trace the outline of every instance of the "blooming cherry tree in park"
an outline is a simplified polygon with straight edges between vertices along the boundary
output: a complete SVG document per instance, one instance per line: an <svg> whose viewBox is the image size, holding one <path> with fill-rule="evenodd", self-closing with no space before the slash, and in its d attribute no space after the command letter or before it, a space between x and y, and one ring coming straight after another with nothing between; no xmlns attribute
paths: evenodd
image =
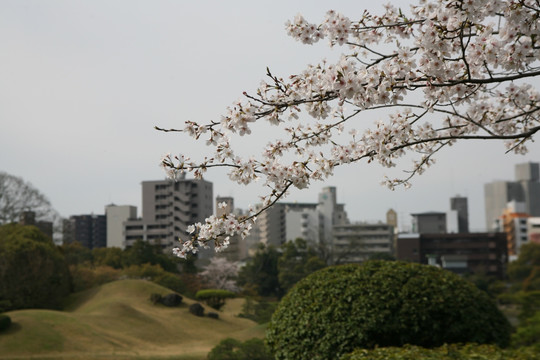
<svg viewBox="0 0 540 360"><path fill-rule="evenodd" d="M291 188L304 189L331 176L336 167L359 162L376 162L390 168L406 155L414 159L406 178L383 180L388 187L409 186L409 180L432 165L436 152L461 140L502 139L509 152L526 153L527 144L540 129L540 93L532 84L540 75L540 2L533 0L453 0L431 1L420 0L408 10L387 5L380 16L364 11L359 19L352 19L330 10L321 24L312 24L299 15L286 24L287 33L306 45L326 39L331 45L344 47L342 57L335 64L324 61L307 67L303 72L282 78L267 70L267 78L254 93L243 93L243 100L230 105L220 120L203 123L187 121L182 129L157 129L165 131L180 131L207 143L211 154L199 162L192 161L187 155L166 155L161 162L171 178L182 172L192 172L197 179L214 167L228 167L230 180L245 185L259 179L269 190L262 198L263 207L243 217L228 214L221 217L213 216L188 228L190 235L174 253L183 256L213 242L218 251L227 245L230 235L247 235L258 214L286 195ZM262 153L245 159L237 154L239 136L249 136L254 123L265 121L282 129L284 138L269 142ZM367 113L390 109L384 120L366 124Z"/></svg>
<svg viewBox="0 0 540 360"><path fill-rule="evenodd" d="M208 264L200 274L208 283L211 288L216 289L227 290L232 292L236 292L239 290L236 284L236 278L238 274L238 264L234 262L229 261L225 258L221 257L213 257Z"/></svg>

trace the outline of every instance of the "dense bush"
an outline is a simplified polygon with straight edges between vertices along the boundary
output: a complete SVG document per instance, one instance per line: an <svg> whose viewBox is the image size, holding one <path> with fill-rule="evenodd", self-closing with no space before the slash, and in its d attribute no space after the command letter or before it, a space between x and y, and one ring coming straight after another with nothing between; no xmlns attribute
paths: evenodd
<svg viewBox="0 0 540 360"><path fill-rule="evenodd" d="M392 261L371 261L361 265L346 265L327 268L319 271L300 281L282 300L273 316L267 332L267 342L278 359L334 359L357 348L371 348L377 346L401 346L405 344L434 347L447 343L472 342L481 343L494 343L505 347L509 343L510 324L485 292L479 290L472 284L452 273L432 266Z"/></svg>
<svg viewBox="0 0 540 360"><path fill-rule="evenodd" d="M251 297L245 297L245 301L242 307L242 312L237 316L250 319L260 324L264 324L269 322L278 305L278 302L270 302L263 299L256 301Z"/></svg>
<svg viewBox="0 0 540 360"><path fill-rule="evenodd" d="M223 340L215 347L210 352L207 357L208 360L273 360L273 358L261 339L254 338L241 342L235 339L228 338Z"/></svg>
<svg viewBox="0 0 540 360"><path fill-rule="evenodd" d="M95 267L84 264L80 264L78 265L70 265L69 268L73 281L73 291L76 292L88 289L113 281L118 280L121 275L121 271L109 266L95 266Z"/></svg>
<svg viewBox="0 0 540 360"><path fill-rule="evenodd" d="M17 224L0 225L0 301L5 310L32 308L60 308L65 296L69 294L71 285L68 267L63 255L50 239L34 226L25 226Z"/></svg>
<svg viewBox="0 0 540 360"><path fill-rule="evenodd" d="M219 319L219 314L215 312L208 312L207 316L214 319Z"/></svg>
<svg viewBox="0 0 540 360"><path fill-rule="evenodd" d="M11 324L11 319L8 315L2 314L0 314L0 332L1 332L9 328Z"/></svg>
<svg viewBox="0 0 540 360"><path fill-rule="evenodd" d="M340 358L340 360L386 360L390 359L395 360L538 360L537 352L531 348L525 348L514 350L503 350L493 345L483 345L471 344L461 345L451 344L432 349L428 349L416 346L404 346L399 348L393 347L386 348L366 349L358 349L351 353Z"/></svg>
<svg viewBox="0 0 540 360"><path fill-rule="evenodd" d="M168 307L174 307L178 306L182 303L183 297L175 293L172 293L165 295L160 299L160 303Z"/></svg>
<svg viewBox="0 0 540 360"><path fill-rule="evenodd" d="M535 315L530 317L523 321L512 336L512 346L518 347L523 346L532 346L536 348L540 355L540 310Z"/></svg>
<svg viewBox="0 0 540 360"><path fill-rule="evenodd" d="M204 307L199 303L195 303L189 306L189 312L194 315L201 317L204 316Z"/></svg>
<svg viewBox="0 0 540 360"><path fill-rule="evenodd" d="M237 297L235 293L226 290L216 289L207 289L198 291L196 295L196 299L203 301L209 306L215 309L219 310L225 303L227 298L232 298Z"/></svg>

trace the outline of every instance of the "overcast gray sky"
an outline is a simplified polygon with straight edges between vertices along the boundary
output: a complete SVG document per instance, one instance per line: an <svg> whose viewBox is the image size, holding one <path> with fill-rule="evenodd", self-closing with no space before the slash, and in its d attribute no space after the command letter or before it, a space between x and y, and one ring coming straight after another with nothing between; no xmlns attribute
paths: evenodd
<svg viewBox="0 0 540 360"><path fill-rule="evenodd" d="M47 196L62 216L91 213L102 214L108 203L141 205L141 181L165 178L158 161L163 153L202 153L205 149L191 145L183 135L159 133L152 126L182 127L185 120L205 121L219 118L227 106L240 97L243 91L253 91L264 76L267 65L276 74L284 76L301 71L307 63L317 63L321 58L336 59L340 49L331 50L323 43L312 46L303 45L288 37L284 30L284 22L300 12L313 22L321 21L330 6L354 19L367 7L376 11L383 7L376 2L360 1L222 1L48 0L0 0L0 169L29 181ZM317 202L317 193L325 186L337 186L338 201L346 204L350 220L382 220L390 207L398 212L400 221L408 225L410 212L449 210L449 197L460 194L468 197L471 227L481 231L484 227L483 183L495 180L513 179L514 163L540 160L540 146L536 143L530 146L530 153L524 156L506 155L503 143L473 142L450 147L439 155L437 164L424 175L415 179L412 189L390 191L378 184L387 170L364 163L337 170L335 177L325 183L316 183L307 191L292 193L287 201ZM257 186L246 189L230 182L222 172L206 176L214 185L214 195L233 196L238 208L257 203ZM409 1L393 1L407 9ZM246 148L262 140L258 137L255 143L246 142ZM398 168L408 169L407 161Z"/></svg>

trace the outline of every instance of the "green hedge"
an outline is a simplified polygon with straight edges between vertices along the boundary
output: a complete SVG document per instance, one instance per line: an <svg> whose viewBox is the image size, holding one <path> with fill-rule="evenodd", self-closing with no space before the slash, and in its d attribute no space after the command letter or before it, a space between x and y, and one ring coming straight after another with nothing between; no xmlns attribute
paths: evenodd
<svg viewBox="0 0 540 360"><path fill-rule="evenodd" d="M226 290L216 289L204 289L206 290L201 290L196 293L196 299L203 301L209 306L214 308L218 310L224 305L227 298L232 298L237 297L235 293Z"/></svg>
<svg viewBox="0 0 540 360"><path fill-rule="evenodd" d="M230 338L226 338L213 348L207 356L207 360L272 360L273 358L264 344L263 340L257 338L253 338L242 342L238 340Z"/></svg>
<svg viewBox="0 0 540 360"><path fill-rule="evenodd" d="M357 349L353 353L342 356L339 360L438 360L538 360L540 356L537 351L532 348L523 348L512 350L503 350L493 345L487 345L467 344L463 345L451 344L432 349L422 348L422 347L406 345L399 348L395 347L370 349Z"/></svg>
<svg viewBox="0 0 540 360"><path fill-rule="evenodd" d="M430 348L440 346L445 343L462 343L469 342L508 345L510 337L510 324L486 293L479 290L472 284L454 274L436 267L410 263L387 261L371 261L361 265L346 265L327 268L319 271L300 281L282 300L272 318L267 331L267 342L277 359L335 359L358 348L401 346L411 344Z"/></svg>
<svg viewBox="0 0 540 360"><path fill-rule="evenodd" d="M8 315L2 314L0 314L0 332L1 332L9 328L11 324L11 319Z"/></svg>

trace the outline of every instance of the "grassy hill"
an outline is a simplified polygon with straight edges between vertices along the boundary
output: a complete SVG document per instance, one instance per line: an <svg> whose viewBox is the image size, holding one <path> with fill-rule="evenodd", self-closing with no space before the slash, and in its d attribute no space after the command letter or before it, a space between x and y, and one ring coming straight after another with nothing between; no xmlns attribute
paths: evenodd
<svg viewBox="0 0 540 360"><path fill-rule="evenodd" d="M172 291L150 282L141 280L121 280L73 295L68 301L65 311L39 310L23 310L8 312L13 324L9 330L0 334L0 359L141 359L204 359L210 349L226 337L233 337L242 340L264 336L264 328L249 320L236 317L239 312L243 299L232 299L219 314L221 319L201 318L189 313L188 306L196 301L184 298L183 304L176 308L170 308L160 305L153 305L149 300L151 293L158 293L164 295ZM207 307L205 311L215 311Z"/></svg>

